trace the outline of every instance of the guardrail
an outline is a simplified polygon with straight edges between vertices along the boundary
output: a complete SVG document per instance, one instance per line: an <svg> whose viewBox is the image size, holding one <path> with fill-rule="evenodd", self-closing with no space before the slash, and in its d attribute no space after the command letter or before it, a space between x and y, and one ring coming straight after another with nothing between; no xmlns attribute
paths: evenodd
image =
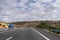
<svg viewBox="0 0 60 40"><path fill-rule="evenodd" d="M9 30L6 28L0 28L0 32L3 31Z"/></svg>
<svg viewBox="0 0 60 40"><path fill-rule="evenodd" d="M48 29L48 30L58 34L60 34L60 30L52 29Z"/></svg>

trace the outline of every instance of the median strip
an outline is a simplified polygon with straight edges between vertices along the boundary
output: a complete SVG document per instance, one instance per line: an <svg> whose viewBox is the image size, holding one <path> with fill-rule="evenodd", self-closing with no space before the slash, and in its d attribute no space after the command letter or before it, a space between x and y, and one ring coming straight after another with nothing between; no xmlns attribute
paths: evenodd
<svg viewBox="0 0 60 40"><path fill-rule="evenodd" d="M16 30L20 29L19 30L24 28L19 28L17 29L8 30L0 32L1 33L9 32L12 31Z"/></svg>

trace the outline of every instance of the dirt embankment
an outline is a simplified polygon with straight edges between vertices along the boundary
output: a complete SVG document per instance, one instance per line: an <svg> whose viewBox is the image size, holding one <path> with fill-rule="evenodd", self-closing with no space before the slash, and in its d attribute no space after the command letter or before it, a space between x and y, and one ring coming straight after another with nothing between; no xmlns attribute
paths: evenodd
<svg viewBox="0 0 60 40"><path fill-rule="evenodd" d="M19 27L17 28L22 27L36 27L37 25L41 25L41 23L44 23L48 25L48 26L55 27L60 27L60 21L30 21L26 22L14 22L12 23L16 26L14 27Z"/></svg>

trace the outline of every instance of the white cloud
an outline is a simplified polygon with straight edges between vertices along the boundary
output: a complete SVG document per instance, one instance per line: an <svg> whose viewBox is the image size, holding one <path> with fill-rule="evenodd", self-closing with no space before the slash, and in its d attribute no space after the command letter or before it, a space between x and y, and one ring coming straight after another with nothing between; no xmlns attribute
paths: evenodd
<svg viewBox="0 0 60 40"><path fill-rule="evenodd" d="M0 15L3 20L3 17L6 22L9 21L7 22L16 21L20 21L33 20L44 20L57 19L58 20L60 16L59 17L60 9L60 1L58 0L34 0L37 2L33 3L29 2L29 0L20 0L20 3L16 2L16 0L4 0L3 4L2 2L0 6L2 8L0 12L1 15ZM58 12L58 16L57 14ZM26 5L27 4L29 5ZM4 16L1 16L2 15Z"/></svg>
<svg viewBox="0 0 60 40"><path fill-rule="evenodd" d="M3 18L4 21L9 19L7 18Z"/></svg>

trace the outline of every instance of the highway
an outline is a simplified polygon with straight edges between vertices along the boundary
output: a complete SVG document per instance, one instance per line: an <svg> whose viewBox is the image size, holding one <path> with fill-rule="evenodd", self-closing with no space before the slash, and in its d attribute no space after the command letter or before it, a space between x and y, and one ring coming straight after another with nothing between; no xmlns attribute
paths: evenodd
<svg viewBox="0 0 60 40"><path fill-rule="evenodd" d="M55 34L44 31L44 29L40 29L36 28L37 29L33 28L17 28L19 29L9 30L0 32L0 40L60 40L60 36L56 35Z"/></svg>

